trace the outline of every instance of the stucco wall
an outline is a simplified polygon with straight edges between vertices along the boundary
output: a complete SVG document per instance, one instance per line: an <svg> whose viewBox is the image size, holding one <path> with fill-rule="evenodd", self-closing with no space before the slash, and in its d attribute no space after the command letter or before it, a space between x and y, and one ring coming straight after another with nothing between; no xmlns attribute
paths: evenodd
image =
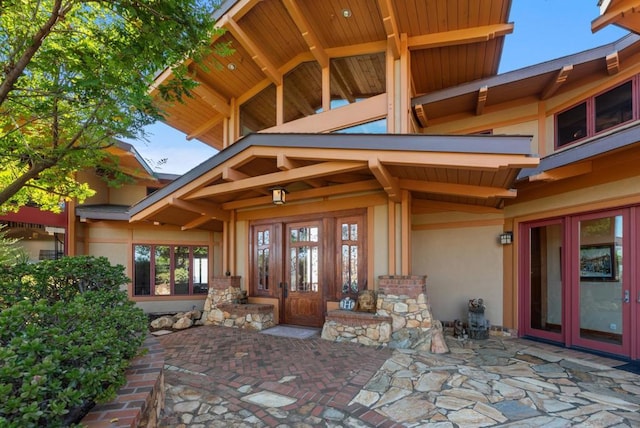
<svg viewBox="0 0 640 428"><path fill-rule="evenodd" d="M503 291L502 269L503 265L503 249L497 242L497 236L502 232L502 226L496 225L488 226L416 230L412 234L413 273L417 275L427 275L427 292L434 318L443 321L452 321L456 319L467 321L467 309L468 301L473 298L483 298L487 307L485 315L493 325L502 325Z"/></svg>

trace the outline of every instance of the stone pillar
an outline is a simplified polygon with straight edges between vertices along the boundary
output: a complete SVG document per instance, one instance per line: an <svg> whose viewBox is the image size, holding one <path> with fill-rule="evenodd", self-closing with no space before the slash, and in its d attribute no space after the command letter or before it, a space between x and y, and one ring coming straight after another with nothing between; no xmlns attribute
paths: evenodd
<svg viewBox="0 0 640 428"><path fill-rule="evenodd" d="M377 315L390 316L392 320L392 335L390 346L398 348L409 348L441 353L449 350L442 348L443 338L433 341L436 349L432 345L432 336L437 335L442 336L442 324L433 319L426 291L426 276L413 275L409 276L400 275L388 276L379 276L377 307Z"/></svg>
<svg viewBox="0 0 640 428"><path fill-rule="evenodd" d="M237 299L240 293L240 284L241 276L225 276L223 277L214 277L208 291L208 295L204 305L203 315L201 319L204 323L208 319L212 311L216 309L219 304L230 303Z"/></svg>

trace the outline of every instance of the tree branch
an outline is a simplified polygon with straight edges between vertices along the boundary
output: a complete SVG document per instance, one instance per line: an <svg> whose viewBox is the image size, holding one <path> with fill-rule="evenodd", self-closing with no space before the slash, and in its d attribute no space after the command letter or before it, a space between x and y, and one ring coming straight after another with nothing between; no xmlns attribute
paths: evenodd
<svg viewBox="0 0 640 428"><path fill-rule="evenodd" d="M29 63L40 47L47 36L59 20L71 9L73 2L68 3L64 8L62 5L62 0L55 0L50 17L47 21L38 31L33 37L30 44L15 64L8 69L4 79L0 85L0 107L2 105L13 88L16 82L22 74Z"/></svg>

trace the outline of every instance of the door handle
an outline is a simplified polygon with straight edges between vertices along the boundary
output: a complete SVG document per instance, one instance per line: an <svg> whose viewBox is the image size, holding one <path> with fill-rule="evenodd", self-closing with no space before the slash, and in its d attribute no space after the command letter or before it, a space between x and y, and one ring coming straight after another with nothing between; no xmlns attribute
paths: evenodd
<svg viewBox="0 0 640 428"><path fill-rule="evenodd" d="M625 303L629 303L630 301L630 294L629 290L625 290L624 292L624 296L623 301Z"/></svg>
<svg viewBox="0 0 640 428"><path fill-rule="evenodd" d="M284 288L283 293L284 294L284 298L287 298L288 296L288 286L286 282L284 283L283 284Z"/></svg>

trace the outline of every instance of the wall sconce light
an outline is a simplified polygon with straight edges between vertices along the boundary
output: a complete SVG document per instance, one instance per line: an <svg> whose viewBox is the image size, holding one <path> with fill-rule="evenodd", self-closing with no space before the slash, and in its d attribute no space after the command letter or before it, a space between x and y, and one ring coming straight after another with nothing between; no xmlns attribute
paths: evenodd
<svg viewBox="0 0 640 428"><path fill-rule="evenodd" d="M272 192L272 201L274 205L284 205L286 201L286 194L288 193L286 189L285 188L280 186L277 186L270 189Z"/></svg>
<svg viewBox="0 0 640 428"><path fill-rule="evenodd" d="M509 231L507 232L501 233L499 236L499 242L500 244L505 245L512 244L513 240L513 232Z"/></svg>

